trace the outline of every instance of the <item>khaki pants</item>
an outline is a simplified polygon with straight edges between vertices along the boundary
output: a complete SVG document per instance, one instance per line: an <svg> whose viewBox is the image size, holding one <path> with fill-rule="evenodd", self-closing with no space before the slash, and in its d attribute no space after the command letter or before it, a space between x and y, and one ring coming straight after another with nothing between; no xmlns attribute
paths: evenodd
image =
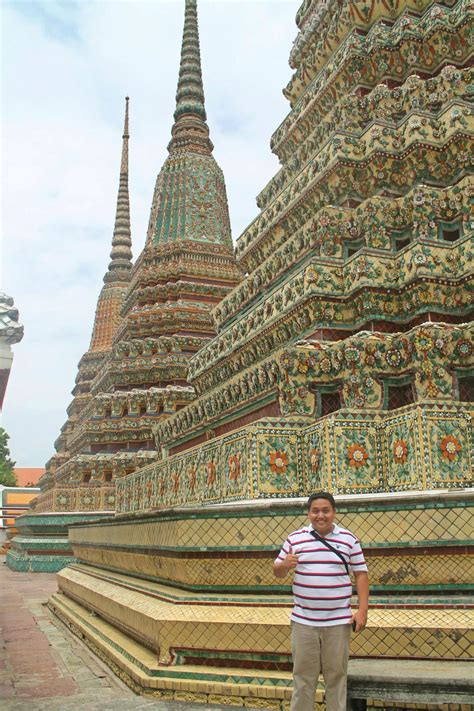
<svg viewBox="0 0 474 711"><path fill-rule="evenodd" d="M290 711L314 711L316 687L319 675L322 671L326 689L326 705L327 711L346 711L347 685L347 672L351 629L351 625L347 624L325 627L316 627L292 622L293 689Z"/></svg>

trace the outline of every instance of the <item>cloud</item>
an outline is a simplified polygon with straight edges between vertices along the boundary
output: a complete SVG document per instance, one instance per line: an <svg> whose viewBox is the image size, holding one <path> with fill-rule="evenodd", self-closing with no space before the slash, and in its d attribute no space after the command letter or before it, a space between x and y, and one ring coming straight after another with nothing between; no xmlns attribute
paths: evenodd
<svg viewBox="0 0 474 711"><path fill-rule="evenodd" d="M10 445L13 458L22 466L40 466L53 454L53 443L64 423L79 359L89 344L96 302L109 259L117 193L125 95L130 95L130 189L133 250L135 259L143 247L156 175L166 158L175 102L183 17L183 0L165 1L10 2L2 2L2 216L3 256L1 287L14 298L25 328L25 339L14 347L14 361L4 405L3 425L11 435ZM234 240L257 213L255 198L279 167L269 148L270 136L290 108L280 92L290 76L287 58L297 30L294 21L300 0L224 0L199 2L201 49L206 106L215 157L225 173Z"/></svg>
<svg viewBox="0 0 474 711"><path fill-rule="evenodd" d="M77 30L77 15L81 7L78 1L70 0L66 2L59 0L49 0L45 2L41 0L21 0L21 2L9 2L10 7L16 12L38 23L46 36L56 40L60 40L68 43L72 41L79 41L79 36Z"/></svg>

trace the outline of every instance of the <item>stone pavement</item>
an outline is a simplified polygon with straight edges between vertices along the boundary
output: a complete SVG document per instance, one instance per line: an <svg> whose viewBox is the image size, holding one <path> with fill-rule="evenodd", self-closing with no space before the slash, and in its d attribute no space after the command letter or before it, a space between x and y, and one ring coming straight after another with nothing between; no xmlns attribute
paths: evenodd
<svg viewBox="0 0 474 711"><path fill-rule="evenodd" d="M0 704L2 711L75 711L80 708L89 711L152 709L164 711L230 711L228 706L206 706L181 702L158 701L137 696L125 685L83 644L55 618L45 605L48 598L57 588L55 574L41 573L21 573L10 571L0 556L0 623L1 633L0 668Z"/></svg>

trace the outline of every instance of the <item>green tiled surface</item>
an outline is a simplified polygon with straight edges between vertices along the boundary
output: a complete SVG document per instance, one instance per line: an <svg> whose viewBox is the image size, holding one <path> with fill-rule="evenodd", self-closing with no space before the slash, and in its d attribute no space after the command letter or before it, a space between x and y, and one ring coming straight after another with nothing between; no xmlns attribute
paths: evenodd
<svg viewBox="0 0 474 711"><path fill-rule="evenodd" d="M76 560L71 550L71 545L67 537L69 526L80 523L88 524L110 517L110 514L98 513L77 512L60 514L48 513L28 513L16 518L15 525L18 532L11 542L11 547L6 556L6 563L10 569L20 572L56 572ZM49 551L64 551L63 555L50 555Z"/></svg>
<svg viewBox="0 0 474 711"><path fill-rule="evenodd" d="M39 573L46 572L50 573L59 571L70 564L76 562L75 558L71 556L66 556L30 555L26 555L10 550L7 554L6 560L8 567L12 570L19 572L37 572Z"/></svg>
<svg viewBox="0 0 474 711"><path fill-rule="evenodd" d="M17 551L21 551L26 554L30 550L40 551L57 550L57 551L64 550L71 551L71 545L67 537L60 538L52 537L41 537L14 536L14 549Z"/></svg>

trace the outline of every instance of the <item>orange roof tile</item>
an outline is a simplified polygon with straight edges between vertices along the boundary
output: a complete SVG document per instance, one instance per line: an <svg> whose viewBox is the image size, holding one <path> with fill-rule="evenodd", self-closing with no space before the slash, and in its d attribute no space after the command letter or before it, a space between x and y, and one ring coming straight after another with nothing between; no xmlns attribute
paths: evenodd
<svg viewBox="0 0 474 711"><path fill-rule="evenodd" d="M25 486L28 484L32 484L37 485L38 480L42 476L46 469L42 467L25 468L19 467L15 467L14 472L17 478L17 486Z"/></svg>

